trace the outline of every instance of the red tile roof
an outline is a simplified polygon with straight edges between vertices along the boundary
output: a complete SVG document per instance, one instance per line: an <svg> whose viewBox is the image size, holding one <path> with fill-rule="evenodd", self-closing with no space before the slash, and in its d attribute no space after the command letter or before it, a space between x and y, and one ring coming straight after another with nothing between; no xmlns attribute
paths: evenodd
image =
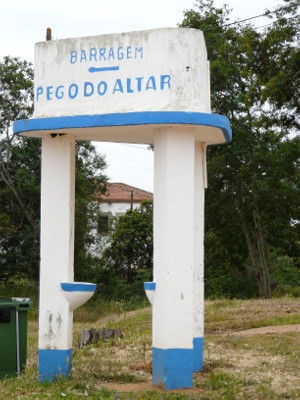
<svg viewBox="0 0 300 400"><path fill-rule="evenodd" d="M131 203L131 192L133 192L133 202L138 203L144 201L153 201L153 194L150 192L122 183L107 183L107 190L105 194L100 194L100 196L97 196L101 202L107 203L116 202L120 202Z"/></svg>

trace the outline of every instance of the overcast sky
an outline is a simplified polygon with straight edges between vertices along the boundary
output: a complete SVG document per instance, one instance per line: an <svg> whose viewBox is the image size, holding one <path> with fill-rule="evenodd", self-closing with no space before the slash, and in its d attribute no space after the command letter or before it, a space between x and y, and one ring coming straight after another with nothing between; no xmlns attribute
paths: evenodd
<svg viewBox="0 0 300 400"><path fill-rule="evenodd" d="M194 1L185 0L32 0L0 0L0 58L6 55L16 56L33 62L34 43L45 40L46 28L51 27L53 39L86 36L167 27L174 27L182 21L184 10L193 8ZM97 143L97 149L105 156L108 164L107 174L113 182L122 182L148 190L153 191L153 152L148 150L144 146L103 143ZM215 6L221 6L225 1L232 9L232 21L262 14L266 8L272 9L280 2L276 0L253 0L249 1L237 0L215 0ZM256 26L260 26L267 22L263 17L255 20Z"/></svg>

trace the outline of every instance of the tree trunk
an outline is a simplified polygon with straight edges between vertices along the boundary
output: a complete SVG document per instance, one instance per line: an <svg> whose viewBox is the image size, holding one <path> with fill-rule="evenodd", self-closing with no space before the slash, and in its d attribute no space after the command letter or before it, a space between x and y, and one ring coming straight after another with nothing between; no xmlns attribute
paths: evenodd
<svg viewBox="0 0 300 400"><path fill-rule="evenodd" d="M2 153L3 147L2 149L2 144L0 141L0 176L7 187L9 187L17 203L31 227L33 231L36 231L36 224L30 213L27 209L22 197L18 189L15 184L9 171L9 157L11 148L11 144L14 137L14 134L10 139L8 129L6 133L7 137L6 142L7 143L6 150L7 154L6 155L6 160L3 159Z"/></svg>
<svg viewBox="0 0 300 400"><path fill-rule="evenodd" d="M257 245L260 263L263 278L264 296L265 298L269 298L271 297L270 286L270 282L269 271L266 258L265 251L264 241L260 221L257 210L256 209L253 213L253 216L257 235Z"/></svg>
<svg viewBox="0 0 300 400"><path fill-rule="evenodd" d="M265 298L270 298L270 283L269 272L265 255L265 249L264 242L261 225L259 219L257 209L253 213L254 223L256 231L256 235L251 235L251 233L245 216L244 207L244 202L242 192L242 183L240 182L237 187L237 196L241 227L245 237L251 262L252 270L249 272L253 272L257 283L260 297Z"/></svg>
<svg viewBox="0 0 300 400"><path fill-rule="evenodd" d="M35 221L33 219L31 215L27 210L24 202L15 185L11 177L4 167L4 165L0 166L0 173L1 177L5 184L9 187L13 194L19 206L24 214L24 215L31 227L34 232L36 229Z"/></svg>

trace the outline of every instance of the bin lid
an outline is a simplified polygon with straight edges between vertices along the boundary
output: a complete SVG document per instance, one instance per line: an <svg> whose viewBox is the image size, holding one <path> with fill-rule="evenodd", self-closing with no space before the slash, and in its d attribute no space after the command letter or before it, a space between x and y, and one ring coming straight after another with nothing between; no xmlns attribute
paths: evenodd
<svg viewBox="0 0 300 400"><path fill-rule="evenodd" d="M17 310L28 310L32 309L33 303L31 299L29 298L22 298L16 297L10 298L4 297L0 297L0 308L14 308Z"/></svg>

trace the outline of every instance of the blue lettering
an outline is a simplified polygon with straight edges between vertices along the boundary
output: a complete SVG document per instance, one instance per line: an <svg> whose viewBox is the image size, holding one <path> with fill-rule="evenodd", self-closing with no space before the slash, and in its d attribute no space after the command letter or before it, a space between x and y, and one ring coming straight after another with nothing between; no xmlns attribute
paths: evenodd
<svg viewBox="0 0 300 400"><path fill-rule="evenodd" d="M114 59L114 53L113 48L110 48L108 58L109 61L111 58Z"/></svg>
<svg viewBox="0 0 300 400"><path fill-rule="evenodd" d="M97 90L99 95L102 96L106 93L107 89L107 83L105 81L101 81L98 85ZM103 86L103 88L100 87Z"/></svg>
<svg viewBox="0 0 300 400"><path fill-rule="evenodd" d="M43 87L39 86L37 89L37 95L36 93L37 102L39 100L39 96L43 94Z"/></svg>
<svg viewBox="0 0 300 400"><path fill-rule="evenodd" d="M113 90L113 94L115 94L115 92L119 91L119 92L123 93L123 88L122 83L120 79L117 79L115 83L114 89Z"/></svg>
<svg viewBox="0 0 300 400"><path fill-rule="evenodd" d="M64 86L61 85L57 87L55 93L55 97L58 99L62 99L64 97L64 93L63 90Z"/></svg>
<svg viewBox="0 0 300 400"><path fill-rule="evenodd" d="M138 77L136 78L137 82L137 86L138 92L141 92L142 82L142 80L145 78L141 77Z"/></svg>
<svg viewBox="0 0 300 400"><path fill-rule="evenodd" d="M53 92L53 86L48 86L47 89L47 100L52 100Z"/></svg>
<svg viewBox="0 0 300 400"><path fill-rule="evenodd" d="M122 50L122 47L118 47L117 56L119 60L123 59L124 58L124 54Z"/></svg>
<svg viewBox="0 0 300 400"><path fill-rule="evenodd" d="M71 61L70 59L71 64L72 64L76 63L77 59L77 51L71 51Z"/></svg>
<svg viewBox="0 0 300 400"><path fill-rule="evenodd" d="M134 92L131 87L131 78L128 78L127 81L127 93L133 93Z"/></svg>
<svg viewBox="0 0 300 400"><path fill-rule="evenodd" d="M170 80L171 80L171 76L169 75L161 75L160 84L160 89L163 90L164 90L164 86L167 85L168 85L168 88L171 89Z"/></svg>
<svg viewBox="0 0 300 400"><path fill-rule="evenodd" d="M135 48L135 59L138 58L138 54L139 56L139 58L143 58L143 47L139 47L141 48Z"/></svg>
<svg viewBox="0 0 300 400"><path fill-rule="evenodd" d="M90 82L85 82L84 85L84 95L85 97L89 97L89 96L93 95L94 91L94 87L92 83Z"/></svg>
<svg viewBox="0 0 300 400"><path fill-rule="evenodd" d="M81 52L81 56L80 61L81 63L84 59L84 61L87 61L87 59L86 55L85 50L82 50Z"/></svg>
<svg viewBox="0 0 300 400"><path fill-rule="evenodd" d="M99 61L100 61L102 60L102 56L105 62L106 59L105 55L106 49L106 48L100 48L99 52L100 54Z"/></svg>
<svg viewBox="0 0 300 400"><path fill-rule="evenodd" d="M146 87L146 91L150 89L156 90L156 85L155 78L152 76L150 76L147 82Z"/></svg>
<svg viewBox="0 0 300 400"><path fill-rule="evenodd" d="M69 98L72 99L76 98L78 94L78 85L74 83L70 85L68 92ZM74 87L74 91L73 89Z"/></svg>
<svg viewBox="0 0 300 400"><path fill-rule="evenodd" d="M94 57L94 61L97 61L97 52L96 48L91 48L90 51L90 60L91 62Z"/></svg>
<svg viewBox="0 0 300 400"><path fill-rule="evenodd" d="M125 55L129 59L135 58L136 59L138 58L143 59L143 47L137 47L127 46L126 50L124 55L123 47L119 46L116 51L114 48L109 48L108 52L106 48L99 48L99 61L114 60L114 59L123 60ZM89 56L89 61L97 61L98 54L96 48L93 47L89 49L88 57L85 49L81 50L80 55L80 62L87 61ZM77 51L73 50L70 54L70 63L75 64L78 60L78 56Z"/></svg>

